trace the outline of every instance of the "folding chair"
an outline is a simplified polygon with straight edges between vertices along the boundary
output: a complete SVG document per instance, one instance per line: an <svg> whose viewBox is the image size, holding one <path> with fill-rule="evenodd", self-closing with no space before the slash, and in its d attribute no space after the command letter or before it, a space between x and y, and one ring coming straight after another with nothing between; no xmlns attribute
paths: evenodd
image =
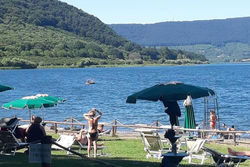
<svg viewBox="0 0 250 167"><path fill-rule="evenodd" d="M21 149L29 145L28 143L23 143L18 141L14 135L9 131L0 131L0 154L12 154L14 156L16 152L16 150Z"/></svg>
<svg viewBox="0 0 250 167"><path fill-rule="evenodd" d="M202 149L207 152L211 154L213 159L217 166L218 166L224 163L230 165L230 166L234 166L239 167L240 163L244 162L245 161L250 159L250 157L246 156L233 156L229 154L224 154L212 149L208 148L204 146L203 145Z"/></svg>
<svg viewBox="0 0 250 167"><path fill-rule="evenodd" d="M201 149L204 145L206 141L205 139L198 139L194 141L190 140L186 140L187 144L187 153L190 155L186 158L188 158L188 162L191 163L192 161L192 159L201 159L201 164L204 164L204 162L206 158L207 154Z"/></svg>
<svg viewBox="0 0 250 167"><path fill-rule="evenodd" d="M66 135L62 134L64 135L60 135L56 142L58 144L66 148L71 149L72 146L75 141L76 140L74 135ZM53 143L51 147L52 149L63 150L63 148L59 147L54 144ZM67 151L67 154L69 154L69 151Z"/></svg>
<svg viewBox="0 0 250 167"><path fill-rule="evenodd" d="M159 135L146 134L142 133L141 136L142 134L142 138L144 145L144 149L147 153L146 158L148 158L152 156L158 158L159 160L162 156L162 153L165 152L170 151L169 148L163 148L163 145Z"/></svg>

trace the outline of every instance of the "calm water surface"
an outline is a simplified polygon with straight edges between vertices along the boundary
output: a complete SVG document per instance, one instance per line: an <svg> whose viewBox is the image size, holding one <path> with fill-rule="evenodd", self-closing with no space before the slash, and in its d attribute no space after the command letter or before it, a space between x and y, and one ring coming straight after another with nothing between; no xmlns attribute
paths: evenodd
<svg viewBox="0 0 250 167"><path fill-rule="evenodd" d="M59 96L67 100L64 104L60 104L56 107L49 108L45 109L45 120L51 120L62 121L66 118L70 118L72 116L78 120L84 122L82 114L93 107L100 109L103 113L102 122L111 122L115 119L125 124L144 123L152 124L157 119L163 124L169 124L168 116L164 112L164 108L161 102L138 101L136 104L126 104L126 97L133 93L161 82L180 81L190 84L212 88L217 93L221 123L225 122L228 126L235 125L237 129L244 130L249 130L250 124L250 79L250 64L219 64L215 65L174 66L148 67L110 68L92 68L70 69L46 69L24 70L0 70L0 83L15 87L15 90L0 92L0 105L7 102L18 99L24 96L34 95L40 93L46 93L55 96ZM15 115L28 120L28 110L5 110L1 108L0 111L1 117L9 117ZM201 123L203 119L203 99L194 99L194 108L197 123ZM85 85L84 83L89 78L94 78L97 83L93 85ZM182 100L179 104L182 110L182 115L180 119L180 124L183 124L184 116L184 110L182 106ZM37 115L41 115L41 110L34 110L33 113Z"/></svg>

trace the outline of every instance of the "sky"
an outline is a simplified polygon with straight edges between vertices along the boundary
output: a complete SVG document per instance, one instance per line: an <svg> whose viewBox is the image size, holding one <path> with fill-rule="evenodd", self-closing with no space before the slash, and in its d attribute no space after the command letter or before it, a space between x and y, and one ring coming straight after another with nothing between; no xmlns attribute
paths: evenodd
<svg viewBox="0 0 250 167"><path fill-rule="evenodd" d="M93 15L100 19L103 22L107 24L122 24L131 23L146 24L169 21L184 21L203 20L220 19L250 16L250 0L60 0L81 9L89 14Z"/></svg>

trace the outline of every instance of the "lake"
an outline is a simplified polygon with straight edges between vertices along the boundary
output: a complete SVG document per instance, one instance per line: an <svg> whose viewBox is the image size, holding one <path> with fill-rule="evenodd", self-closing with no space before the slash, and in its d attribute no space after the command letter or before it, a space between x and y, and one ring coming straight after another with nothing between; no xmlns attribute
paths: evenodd
<svg viewBox="0 0 250 167"><path fill-rule="evenodd" d="M17 70L0 70L0 83L15 87L15 90L6 91L0 93L0 105L7 102L18 99L24 96L34 95L40 93L46 93L52 96L59 96L66 99L66 102L54 107L44 109L45 116L45 120L50 120L63 121L67 118L73 117L82 122L85 122L82 115L93 107L99 109L103 114L100 122L111 122L116 119L123 124L127 124L144 123L151 124L158 120L162 124L169 124L168 116L164 112L164 107L161 102L139 101L135 104L126 104L126 98L133 93L161 82L178 81L204 87L208 87L214 90L218 97L220 120L221 123L225 122L228 126L235 125L237 130L249 130L250 124L249 109L250 111L250 64L213 64L209 65L171 66L130 67L112 68L95 68L51 69ZM193 100L196 122L201 123L203 119L204 105L203 98ZM28 119L28 110L7 110L0 108L1 117L10 117L16 115L21 118ZM183 101L179 101L182 112L182 116L179 120L181 125L183 125L184 115ZM96 83L91 85L85 85L85 81L89 78L94 78ZM42 116L41 110L35 110L31 113Z"/></svg>

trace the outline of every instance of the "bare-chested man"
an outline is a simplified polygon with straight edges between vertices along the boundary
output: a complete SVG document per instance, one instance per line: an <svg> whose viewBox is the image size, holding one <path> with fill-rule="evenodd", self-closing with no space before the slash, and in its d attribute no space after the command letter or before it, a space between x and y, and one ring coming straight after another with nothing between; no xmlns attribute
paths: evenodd
<svg viewBox="0 0 250 167"><path fill-rule="evenodd" d="M93 142L94 150L94 157L96 157L97 152L97 148L98 132L97 128L98 126L98 120L101 118L102 114L101 112L94 108L93 108L87 113L86 113L83 115L84 117L88 122L88 128L89 126L88 132L88 136L87 134L88 140L88 157L90 157L90 154L92 142ZM98 115L98 116L95 117L97 111Z"/></svg>
<svg viewBox="0 0 250 167"><path fill-rule="evenodd" d="M228 153L235 156L246 156L250 157L250 151L235 151L230 148L228 148Z"/></svg>

